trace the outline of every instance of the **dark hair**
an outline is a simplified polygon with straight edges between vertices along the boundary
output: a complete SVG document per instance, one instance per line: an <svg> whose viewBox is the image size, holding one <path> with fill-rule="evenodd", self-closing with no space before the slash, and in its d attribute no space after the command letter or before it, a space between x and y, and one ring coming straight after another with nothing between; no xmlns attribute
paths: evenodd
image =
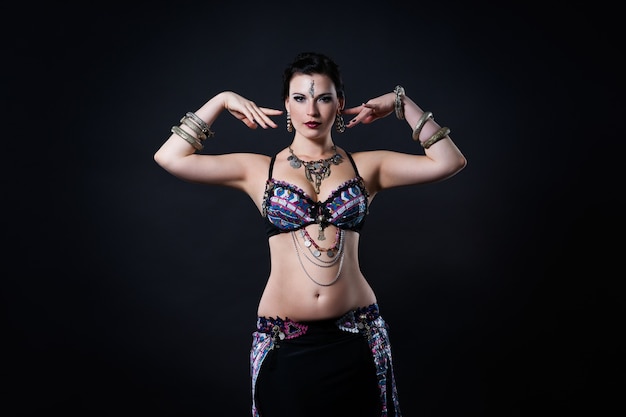
<svg viewBox="0 0 626 417"><path fill-rule="evenodd" d="M338 98L344 98L344 88L343 83L338 65L330 58L324 54L312 52L305 52L297 55L292 63L287 66L283 74L283 101L289 96L289 85L291 80L294 75L300 73L309 75L314 74L320 74L328 76L334 84L336 89Z"/></svg>

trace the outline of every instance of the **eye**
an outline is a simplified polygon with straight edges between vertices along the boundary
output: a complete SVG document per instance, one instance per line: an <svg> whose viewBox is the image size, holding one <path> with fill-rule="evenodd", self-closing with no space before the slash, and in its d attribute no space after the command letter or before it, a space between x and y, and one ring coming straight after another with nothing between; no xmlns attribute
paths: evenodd
<svg viewBox="0 0 626 417"><path fill-rule="evenodd" d="M297 102L301 102L305 100L305 98L301 95L294 95L293 98L293 100Z"/></svg>
<svg viewBox="0 0 626 417"><path fill-rule="evenodd" d="M330 96L322 96L324 97L320 97L319 100L320 101L324 103L327 103L332 102L332 97Z"/></svg>

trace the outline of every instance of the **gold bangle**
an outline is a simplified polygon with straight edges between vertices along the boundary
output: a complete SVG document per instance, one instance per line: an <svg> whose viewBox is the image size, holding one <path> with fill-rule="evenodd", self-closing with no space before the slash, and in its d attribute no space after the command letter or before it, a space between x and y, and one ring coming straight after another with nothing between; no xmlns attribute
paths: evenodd
<svg viewBox="0 0 626 417"><path fill-rule="evenodd" d="M445 137L450 133L450 129L447 127L442 127L433 134L429 139L424 142L420 143L424 149L429 149L432 145Z"/></svg>
<svg viewBox="0 0 626 417"><path fill-rule="evenodd" d="M428 120L433 118L433 113L431 112L425 112L420 118L417 123L413 132L412 136L413 140L418 141L422 129Z"/></svg>
<svg viewBox="0 0 626 417"><path fill-rule="evenodd" d="M398 119L403 120L404 118L404 106L402 101L402 97L405 95L405 91L403 87L399 85L397 85L394 90L395 96L395 100L394 104L396 116Z"/></svg>
<svg viewBox="0 0 626 417"><path fill-rule="evenodd" d="M201 150L203 149L203 145L195 138L185 131L179 127L177 126L172 126L171 131L173 133L177 135L186 141L190 144L197 150Z"/></svg>
<svg viewBox="0 0 626 417"><path fill-rule="evenodd" d="M198 125L198 126L207 137L213 137L214 135L207 123L205 122L194 113L192 112L187 112L185 116L190 119L195 123Z"/></svg>

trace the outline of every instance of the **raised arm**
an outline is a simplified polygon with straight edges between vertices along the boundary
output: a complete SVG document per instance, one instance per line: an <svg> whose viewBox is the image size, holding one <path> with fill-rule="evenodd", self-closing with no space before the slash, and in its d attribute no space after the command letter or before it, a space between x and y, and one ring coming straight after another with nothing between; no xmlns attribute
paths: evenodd
<svg viewBox="0 0 626 417"><path fill-rule="evenodd" d="M413 133L408 135L407 139L414 138L417 153L423 150L423 154L410 154L391 151L383 151L363 152L358 154L359 166L366 167L369 184L372 192L394 187L439 181L453 176L465 167L467 163L466 159L450 137L450 130L436 122L431 112L426 112L410 98L405 94L401 86L394 91L370 100L359 106L347 109L342 113L356 115L346 126L351 128L361 123L367 124L394 113L398 119L405 120Z"/></svg>
<svg viewBox="0 0 626 417"><path fill-rule="evenodd" d="M241 189L246 189L244 183L268 157L255 154L224 154L220 155L200 154L195 152L210 142L212 133L210 127L224 109L225 109L251 129L256 129L258 125L265 129L278 127L268 116L280 115L283 111L258 106L253 102L231 91L218 93L195 112L187 113L181 120L180 125L172 127L172 134L153 156L156 163L175 176L187 181L208 184L223 185Z"/></svg>

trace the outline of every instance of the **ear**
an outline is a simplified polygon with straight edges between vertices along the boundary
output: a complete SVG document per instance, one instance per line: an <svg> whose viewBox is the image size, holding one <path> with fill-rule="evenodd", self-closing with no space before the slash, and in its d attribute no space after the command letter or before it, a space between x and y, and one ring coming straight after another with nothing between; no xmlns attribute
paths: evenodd
<svg viewBox="0 0 626 417"><path fill-rule="evenodd" d="M338 98L338 102L339 106L338 109L339 111L343 111L345 104L345 97L343 98Z"/></svg>
<svg viewBox="0 0 626 417"><path fill-rule="evenodd" d="M285 108L288 113L289 113L289 98L287 97L284 102Z"/></svg>

